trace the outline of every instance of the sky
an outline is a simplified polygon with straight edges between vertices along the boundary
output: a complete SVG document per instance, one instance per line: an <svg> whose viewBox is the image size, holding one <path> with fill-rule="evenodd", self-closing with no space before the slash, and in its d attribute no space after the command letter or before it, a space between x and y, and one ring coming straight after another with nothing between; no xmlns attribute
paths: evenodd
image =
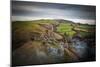
<svg viewBox="0 0 100 67"><path fill-rule="evenodd" d="M96 7L94 6L85 6L79 5L65 4L49 3L36 2L32 2L18 1L12 1L12 21L26 21L31 20L46 19L60 19L69 20L77 23L81 23L86 24L84 23L91 24L95 24L96 20L96 10L95 12Z"/></svg>

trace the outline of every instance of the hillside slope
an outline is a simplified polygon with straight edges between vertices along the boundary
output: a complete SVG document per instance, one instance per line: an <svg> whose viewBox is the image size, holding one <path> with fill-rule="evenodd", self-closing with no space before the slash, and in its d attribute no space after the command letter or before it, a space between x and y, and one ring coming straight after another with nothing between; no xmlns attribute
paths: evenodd
<svg viewBox="0 0 100 67"><path fill-rule="evenodd" d="M77 24L70 21L64 20L45 20L41 19L43 20L26 21L20 21L12 22L12 45L13 51L12 49L13 64L16 65L36 64L54 63L72 62L77 61L82 61L84 58L87 59L86 53L87 47L95 50L95 48L91 46L95 46L95 25L81 24ZM93 52L91 52L91 55L95 56ZM89 44L87 41L87 39L90 42ZM80 50L81 52L81 53L79 52ZM91 58L92 57L88 58L91 59ZM89 40L90 39L92 40Z"/></svg>

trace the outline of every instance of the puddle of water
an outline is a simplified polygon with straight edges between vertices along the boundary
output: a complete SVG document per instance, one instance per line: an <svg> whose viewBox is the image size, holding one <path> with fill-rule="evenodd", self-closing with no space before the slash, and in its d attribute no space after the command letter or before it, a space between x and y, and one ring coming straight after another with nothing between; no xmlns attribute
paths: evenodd
<svg viewBox="0 0 100 67"><path fill-rule="evenodd" d="M77 38L73 38L72 41L72 46L76 51L75 52L79 55L80 59L82 56L83 58L85 54L88 47L86 42L81 40Z"/></svg>

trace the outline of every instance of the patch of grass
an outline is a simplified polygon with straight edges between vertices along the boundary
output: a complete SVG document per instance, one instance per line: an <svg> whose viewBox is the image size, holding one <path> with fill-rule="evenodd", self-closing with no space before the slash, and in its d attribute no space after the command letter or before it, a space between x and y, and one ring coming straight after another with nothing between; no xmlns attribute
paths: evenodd
<svg viewBox="0 0 100 67"><path fill-rule="evenodd" d="M65 23L61 23L57 28L57 32L63 33L64 34L65 33L70 36L73 36L75 33L76 32L72 30L72 28L71 24L67 23L69 24Z"/></svg>
<svg viewBox="0 0 100 67"><path fill-rule="evenodd" d="M85 24L81 24L77 27L84 29L94 29L95 27L95 25L89 25Z"/></svg>
<svg viewBox="0 0 100 67"><path fill-rule="evenodd" d="M45 28L42 27L36 23L32 22L34 23L30 22L26 22L22 21L24 22L13 22L12 25L12 29L13 31L17 31L22 32L22 31L27 32L36 32L41 33L45 31Z"/></svg>

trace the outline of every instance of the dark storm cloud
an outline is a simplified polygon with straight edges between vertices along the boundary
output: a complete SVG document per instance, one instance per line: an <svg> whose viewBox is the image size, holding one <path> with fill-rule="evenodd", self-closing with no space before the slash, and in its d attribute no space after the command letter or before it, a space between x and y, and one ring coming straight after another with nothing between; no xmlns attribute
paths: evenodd
<svg viewBox="0 0 100 67"><path fill-rule="evenodd" d="M93 6L85 6L73 5L59 4L48 3L34 2L27 2L19 1L21 2L17 1L13 1L12 4L12 16L16 17L17 16L22 18L20 19L26 19L23 17L31 17L32 18L33 16L33 20L35 18L47 18L45 17L54 18L58 18L56 17L63 19L68 19L66 18L75 19L82 19L95 20L95 8L97 7ZM17 18L16 18L17 20L19 19Z"/></svg>

